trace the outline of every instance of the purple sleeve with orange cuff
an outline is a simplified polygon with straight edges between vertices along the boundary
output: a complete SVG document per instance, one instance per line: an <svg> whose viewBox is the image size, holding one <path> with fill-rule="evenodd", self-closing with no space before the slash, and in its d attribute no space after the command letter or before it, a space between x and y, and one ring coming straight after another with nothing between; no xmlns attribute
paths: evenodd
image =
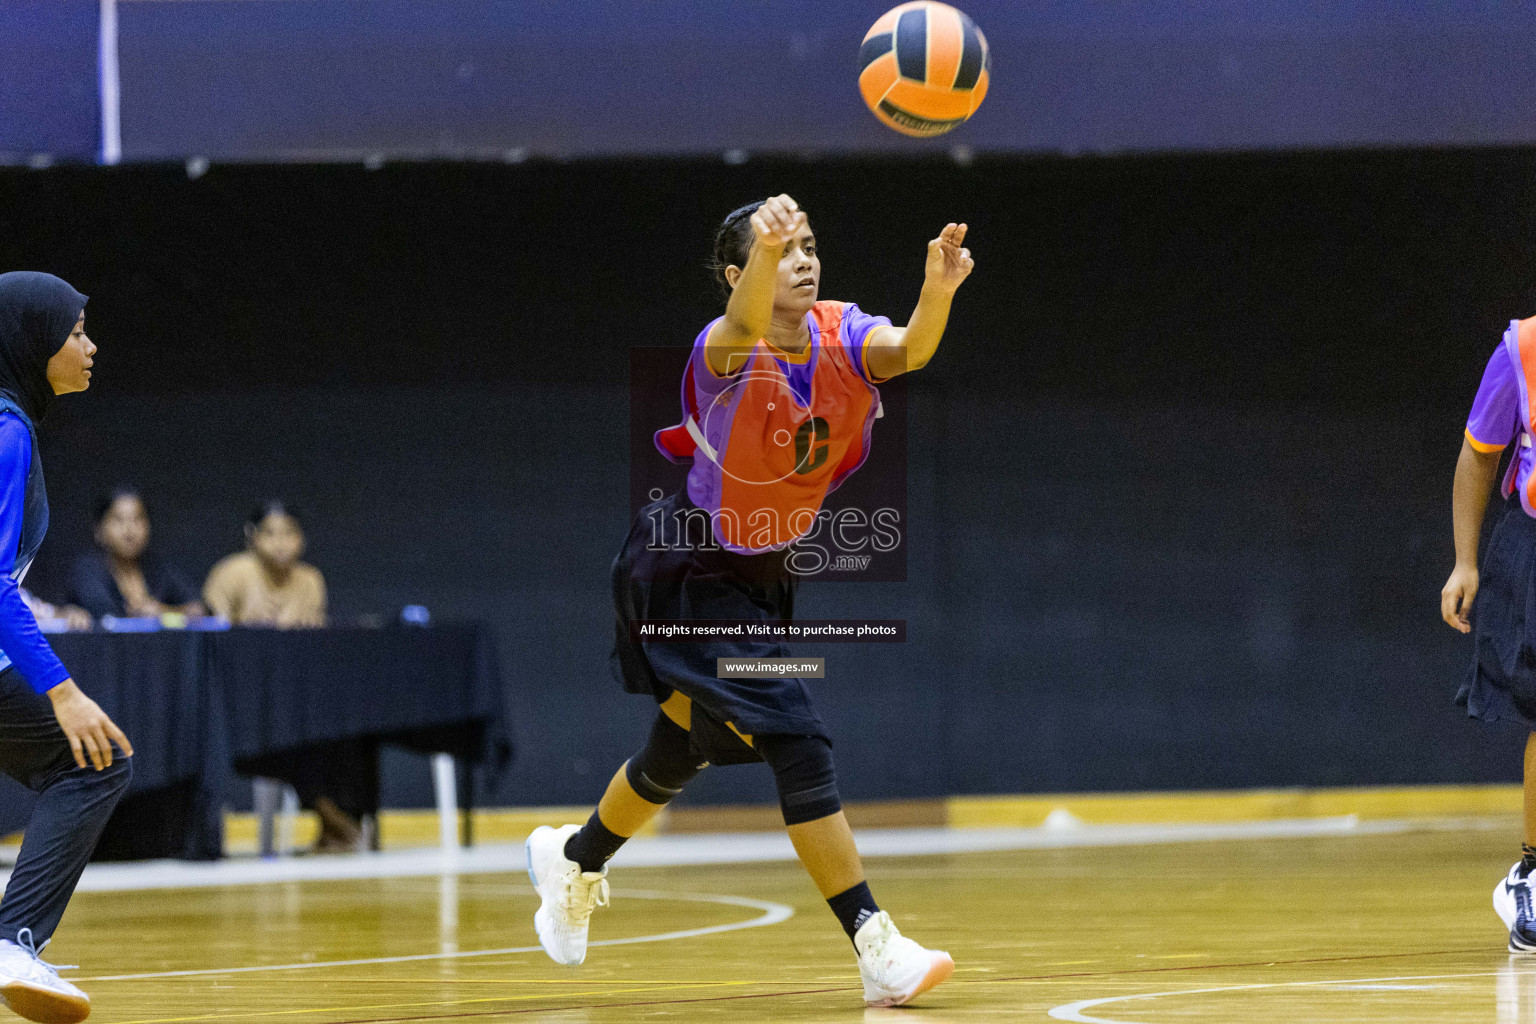
<svg viewBox="0 0 1536 1024"><path fill-rule="evenodd" d="M710 365L706 351L707 338L714 327L724 319L723 315L710 322L697 336L691 357L695 363L694 381L699 393L699 407L706 405L734 382L731 376L719 376Z"/></svg>
<svg viewBox="0 0 1536 1024"><path fill-rule="evenodd" d="M883 326L892 326L891 320L884 316L872 316L863 312L856 304L848 304L844 314L844 325L849 353L862 376L872 383L881 383L883 379L877 379L870 372L865 361L865 346L869 335L875 328Z"/></svg>
<svg viewBox="0 0 1536 1024"><path fill-rule="evenodd" d="M1494 352L1488 363L1466 424L1465 437L1475 450L1485 453L1499 452L1513 439L1519 428L1519 391L1515 368L1506 346L1501 344Z"/></svg>

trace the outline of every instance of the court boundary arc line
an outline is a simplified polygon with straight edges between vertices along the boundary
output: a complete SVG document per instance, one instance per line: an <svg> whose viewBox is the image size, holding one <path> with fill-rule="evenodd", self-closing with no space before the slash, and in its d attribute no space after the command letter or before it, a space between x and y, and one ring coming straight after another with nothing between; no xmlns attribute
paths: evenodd
<svg viewBox="0 0 1536 1024"><path fill-rule="evenodd" d="M526 1007L348 1019L335 1024L405 1024L409 1022L465 1019L490 1016L506 1016L585 1009L625 1008L782 997L859 991L856 985L667 999L635 1000L611 1003L577 1003L561 1006ZM1152 973L1320 963L1415 956L1463 955L1483 951L1479 949L1426 951L1354 956L1237 962L1145 968L1124 971L1070 972L985 979L965 979L960 985L986 985L1092 977L1116 977ZM1132 998L1142 995L1169 995L1281 986L1287 984L1342 985L1391 980L1496 976L1501 972L1473 973L1467 974L1385 978L1365 978L1299 983L1270 983L1181 990L1165 993L1105 998ZM243 973L286 968L274 967L254 967L225 971L167 972L171 975ZM443 955L431 954L424 956L384 958L352 963L398 962L403 960L442 959ZM135 1023L144 1024L168 1021L221 1019L214 1015L185 1018L157 1018ZM656 940L660 937L637 937L623 940L605 940L608 945ZM650 898L672 898L684 895L638 890L627 895L645 892ZM346 966L346 962L303 964L299 967ZM724 897L724 901L745 905L747 898ZM503 952L494 950L459 954L473 956ZM117 980L166 975L119 976ZM320 1012L290 1009L282 1013ZM1131 1022L1102 1022L1102 1024L1127 1024ZM738 927L752 927L753 923L743 923ZM1086 1001L1069 1006L1085 1006ZM711 894L685 894L697 897ZM678 933L664 933L675 938Z"/></svg>
<svg viewBox="0 0 1536 1024"><path fill-rule="evenodd" d="M997 984L1074 979L1129 977L1150 974L1334 963L1344 963L1395 958L1470 955L1487 952L1483 947L1329 957L1174 965L1119 970L1063 972L965 980L967 984ZM72 978L73 981L119 981L234 974L426 961L441 959L468 958L539 951L538 945L446 953L412 954L387 957L289 964L200 969ZM588 946L604 946L668 940L779 923L788 917L767 920L766 915L746 922L647 936L593 941ZM692 899L698 902L715 902L754 907L772 902L711 894L677 894L646 890L626 890L619 895L656 899Z"/></svg>
<svg viewBox="0 0 1536 1024"><path fill-rule="evenodd" d="M848 985L813 989L771 991L685 998L636 1000L614 1003L584 1003L562 1006L408 1015L359 1018L337 1024L386 1024L392 1022L462 1019L481 1016L525 1014L531 1012L554 1012L566 1010L633 1007L749 999L767 999L791 996L853 991ZM76 980L103 981L226 975L349 966L519 954L536 952L540 947L528 946L332 961L266 965L100 976ZM713 902L762 910L762 915L748 920L693 929L593 942L594 946L619 945L693 937L778 923L794 915L793 907L752 898L700 893L674 893L649 890L635 890L620 894L637 898L691 900L699 902ZM1177 841L1205 842L1240 838L1232 832L1244 833L1241 838L1254 838L1253 831L1278 832L1289 837L1309 837L1339 833L1376 834L1404 831L1437 831L1447 823L1403 822L1360 823L1348 818L1307 822L1283 822L1281 830L1273 830L1273 822L1255 831L1251 826L1235 830L1202 828L1184 831ZM1256 961L1251 963L1197 964L1172 965L1117 971L1086 971L1017 976L1009 978L974 978L975 985L1066 978L1101 978L1149 973L1220 969L1247 966L1272 966L1293 961ZM1280 987L1289 984L1306 984L1315 986L1479 977L1487 974L1468 973L1424 976L1396 976L1388 978L1361 978L1299 983L1267 983L1137 994L1141 997L1167 997L1173 995ZM1067 843L1050 842L1039 845L1047 847L1115 845L1170 841L1171 837L1159 834L1155 839L1138 829L1136 836L1091 834L1101 829L1089 827L1084 830L1091 835L1061 836ZM1434 950L1415 953L1383 954L1302 959L1294 962L1307 963L1371 960L1389 957L1451 955L1475 951L1461 950ZM392 865L396 870L377 870L385 865L377 865L353 877L370 878L399 878L440 873L425 871L414 865L415 870L398 870L402 865ZM487 871L479 864L449 862L447 874L501 873ZM1126 996L1080 1001L1056 1009L1086 1009L1093 1005L1136 997ZM166 886L162 880L159 885L108 885L101 888L108 890L152 889L164 887L181 888L179 884ZM995 845L991 843L977 844L987 848L1010 848L1013 842ZM155 865L156 874L169 874L171 865ZM938 852L930 847L922 850L925 855ZM1038 848L1035 843L1024 843L1023 848ZM1102 1024L1127 1024L1105 1020ZM1102 832L1118 832L1118 829L1103 829ZM250 884L243 879L233 884ZM283 878L288 882L300 880L293 878ZM331 878L318 878L314 880L340 880ZM963 842L954 845L967 846L971 844ZM927 842L914 845L929 847ZM1297 824L1305 827L1293 831ZM940 848L950 843L939 843Z"/></svg>
<svg viewBox="0 0 1536 1024"><path fill-rule="evenodd" d="M1060 1005L1048 1011L1050 1017L1074 1024L1139 1024L1133 1021L1088 1016L1082 1011L1111 1003L1186 995L1194 995L1283 988L1356 985L1370 983L1451 980L1501 976L1502 971L1476 971L1452 974L1395 976L1278 982L1251 983L1195 989L1184 989L1150 993L1137 993L1088 999Z"/></svg>
<svg viewBox="0 0 1536 1024"><path fill-rule="evenodd" d="M1205 825L1078 825L1067 828L883 829L855 830L855 838L865 858L946 855L983 852L1089 848L1294 838L1323 838L1344 835L1377 835L1494 827L1492 818L1362 821L1352 816L1316 819L1292 819ZM338 881L519 872L526 866L522 842L478 847L445 855L435 849L362 854L344 858L303 858L272 861L219 861L206 864L168 861L89 865L76 892L146 891L316 881ZM797 857L788 836L781 832L662 837L627 845L613 861L617 866L641 868L795 861ZM0 872L0 883L9 878L9 870Z"/></svg>
<svg viewBox="0 0 1536 1024"><path fill-rule="evenodd" d="M597 1003L555 1007L528 1007L496 1011L475 1011L462 1013L424 1016L370 1018L348 1019L334 1024L403 1024L416 1021L443 1020L496 1015L516 1015L532 1013L555 1013L576 1010L622 1008L665 1005L681 1005L694 1003L754 999L840 992L860 992L859 986L845 986L798 990L789 990L764 993L745 993L726 996L701 997L681 999L634 1001L619 1003Z"/></svg>
<svg viewBox="0 0 1536 1024"><path fill-rule="evenodd" d="M335 1024L406 1024L410 1022L459 1019L500 1015L510 1016L532 1013L552 1013L576 1010L610 1009L768 998L858 990L853 986L823 988L673 999L634 1001L618 1003L588 1003L549 1007L527 1007L514 1009L477 1011L442 1014L348 1019ZM1098 1005L1110 1001L1184 994L1195 994L1293 986L1347 985L1377 982L1497 977L1500 971L1455 974L1342 979L1298 982L1262 983L1111 997L1095 1000L1086 1000L1052 1009L1049 1013L1053 1017L1078 1024L1136 1024L1132 1022L1088 1017L1059 1017L1057 1011ZM994 984L999 981L1027 980L1031 979L969 979L962 984Z"/></svg>
<svg viewBox="0 0 1536 1024"><path fill-rule="evenodd" d="M1487 947L1444 950L1413 951L1397 953L1369 954L1277 960L1273 959L1253 961L1174 965L1103 971L1064 972L985 979L986 984L1061 980L1075 978L1116 978L1146 974L1238 969L1243 968L1305 965L1328 963L1347 963L1394 958L1446 956L1483 954L1488 951Z"/></svg>
<svg viewBox="0 0 1536 1024"><path fill-rule="evenodd" d="M522 1015L532 1013L555 1013L576 1010L613 1009L772 998L803 995L859 991L855 985L833 987L673 999L639 1000L611 1003L585 1003L562 1006L527 1007L511 1009L467 1011L440 1014L355 1018L339 1021L334 1024L407 1024L411 1022L466 1019L482 1017ZM1299 982L1261 983L1111 997L1069 1004L1049 1010L1051 1017L1079 1024L1136 1024L1132 1022L1089 1017L1060 1017L1057 1013L1113 1001L1184 994L1197 994L1265 988L1361 984L1375 982L1433 980L1487 977L1498 977L1499 971L1454 974L1340 979ZM977 979L964 984L991 984L997 981Z"/></svg>
<svg viewBox="0 0 1536 1024"><path fill-rule="evenodd" d="M701 893L674 893L652 890L623 890L616 894L621 897L667 901L701 902L743 907L764 911L760 916L743 921L647 935L591 941L589 947L613 946L691 938L777 924L794 917L795 909L786 904L746 897ZM540 952L542 948L536 945L526 946L329 961L313 961L288 964L196 969L70 978L74 982L97 982L143 980L302 970L308 969L470 958Z"/></svg>

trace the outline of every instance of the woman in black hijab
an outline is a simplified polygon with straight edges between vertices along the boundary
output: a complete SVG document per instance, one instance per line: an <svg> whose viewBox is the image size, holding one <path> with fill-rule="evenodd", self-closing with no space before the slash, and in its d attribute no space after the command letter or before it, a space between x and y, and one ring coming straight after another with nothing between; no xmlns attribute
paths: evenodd
<svg viewBox="0 0 1536 1024"><path fill-rule="evenodd" d="M72 680L39 631L20 594L20 583L47 530L48 505L36 440L37 426L55 395L87 389L95 347L83 330L86 298L59 278L39 272L0 273L0 769L38 794L38 802L25 829L22 847L0 904L0 996L13 1011L32 1020L62 1022L84 1020L90 1009L89 998L38 957L57 925L110 814L130 780L132 748L124 734Z"/></svg>

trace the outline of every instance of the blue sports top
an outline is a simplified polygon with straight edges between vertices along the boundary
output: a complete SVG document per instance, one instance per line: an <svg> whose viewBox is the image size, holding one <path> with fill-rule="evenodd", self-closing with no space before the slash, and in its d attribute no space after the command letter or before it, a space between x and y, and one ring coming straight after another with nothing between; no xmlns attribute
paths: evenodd
<svg viewBox="0 0 1536 1024"><path fill-rule="evenodd" d="M0 670L14 666L34 690L43 693L69 678L69 672L59 660L39 630L36 620L21 598L20 585L35 552L35 544L29 541L24 564L17 564L24 538L24 514L27 503L29 478L32 474L34 449L32 435L26 423L14 411L0 410Z"/></svg>

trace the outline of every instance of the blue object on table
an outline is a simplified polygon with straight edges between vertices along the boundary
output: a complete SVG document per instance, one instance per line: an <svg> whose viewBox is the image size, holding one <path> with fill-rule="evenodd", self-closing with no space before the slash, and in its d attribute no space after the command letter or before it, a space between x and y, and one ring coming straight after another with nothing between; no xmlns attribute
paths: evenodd
<svg viewBox="0 0 1536 1024"><path fill-rule="evenodd" d="M431 620L429 611L425 606L412 604L403 607L400 616L402 623L421 626L429 625Z"/></svg>
<svg viewBox="0 0 1536 1024"><path fill-rule="evenodd" d="M109 632L128 633L156 632L161 629L162 625L158 617L151 616L133 617L120 617L107 615L102 617L99 621L102 629Z"/></svg>

